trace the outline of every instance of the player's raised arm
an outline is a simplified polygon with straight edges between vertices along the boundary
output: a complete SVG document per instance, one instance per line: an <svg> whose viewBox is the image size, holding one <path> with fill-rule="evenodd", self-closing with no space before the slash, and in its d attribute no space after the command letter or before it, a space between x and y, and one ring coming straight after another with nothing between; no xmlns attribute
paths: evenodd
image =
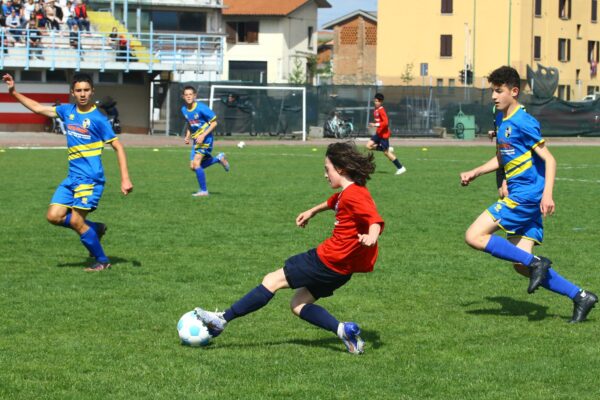
<svg viewBox="0 0 600 400"><path fill-rule="evenodd" d="M114 140L109 144L111 144L116 153L121 175L121 192L125 195L129 194L133 189L133 185L129 177L126 155L123 145L121 144L119 140Z"/></svg>
<svg viewBox="0 0 600 400"><path fill-rule="evenodd" d="M54 119L57 115L53 106L47 106L43 105L32 99L16 91L15 84L13 78L10 74L6 74L1 78L7 85L9 94L13 97L23 105L34 113L46 116Z"/></svg>
<svg viewBox="0 0 600 400"><path fill-rule="evenodd" d="M469 171L464 172L460 173L461 185L466 186L472 181L478 177L493 171L497 170L500 166L497 156L495 156L484 164L480 166Z"/></svg>
<svg viewBox="0 0 600 400"><path fill-rule="evenodd" d="M318 213L329 209L327 202L323 202L310 209L303 212L298 215L296 219L296 225L303 228L307 225L309 220Z"/></svg>

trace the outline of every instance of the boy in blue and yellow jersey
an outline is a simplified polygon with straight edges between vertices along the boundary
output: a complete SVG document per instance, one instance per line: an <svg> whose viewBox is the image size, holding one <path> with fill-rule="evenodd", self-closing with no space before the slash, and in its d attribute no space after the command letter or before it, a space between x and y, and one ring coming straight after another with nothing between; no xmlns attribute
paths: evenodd
<svg viewBox="0 0 600 400"><path fill-rule="evenodd" d="M553 191L556 169L556 162L542 138L538 121L522 109L518 101L520 89L520 78L518 72L511 67L503 66L492 72L488 78L493 91L492 97L497 110L502 113L502 119L497 120L497 155L481 166L460 174L461 183L464 187L481 175L503 168L506 177L508 193L480 215L467 230L465 240L471 247L488 253L498 258L513 262L516 271L529 278L528 293L533 293L540 285L549 290L568 297L573 301L574 309L570 322L575 323L583 321L598 301L597 296L591 292L583 290L560 275L551 266L552 262L546 258L534 256L532 252L534 245L541 244L543 237L543 228L542 217L553 214L555 209ZM507 233L508 239L492 234L501 228Z"/></svg>
<svg viewBox="0 0 600 400"><path fill-rule="evenodd" d="M60 184L52 198L47 214L47 220L52 224L73 229L79 234L82 243L97 261L85 271L100 271L110 268L111 264L100 243L100 239L107 229L105 224L85 220L88 214L97 208L104 188L105 178L101 160L101 156L105 143L110 143L116 153L121 175L121 191L125 196L133 190L128 171L125 150L113 131L104 115L97 110L92 100L94 89L92 79L87 74L77 74L72 78L71 93L76 103L57 106L45 106L17 92L13 78L7 74L1 79L7 84L9 92L16 100L33 112L52 118L58 117L65 121L68 152L69 170L68 177Z"/></svg>
<svg viewBox="0 0 600 400"><path fill-rule="evenodd" d="M189 128L186 130L185 143L189 144L192 138L192 148L190 158L191 162L190 167L196 174L200 190L192 195L195 197L202 197L210 195L207 189L205 169L216 163L220 163L226 171L229 171L229 165L224 153L220 153L215 157L212 156L212 152L214 139L212 132L217 125L215 113L208 107L202 103L196 100L196 89L190 86L186 86L183 91L182 97L185 103L181 110L183 115L186 120Z"/></svg>

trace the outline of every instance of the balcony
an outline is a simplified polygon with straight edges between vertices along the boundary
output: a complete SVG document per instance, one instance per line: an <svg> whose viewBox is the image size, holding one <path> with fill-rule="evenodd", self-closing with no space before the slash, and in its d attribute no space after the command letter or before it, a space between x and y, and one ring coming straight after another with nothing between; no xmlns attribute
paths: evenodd
<svg viewBox="0 0 600 400"><path fill-rule="evenodd" d="M188 71L201 72L222 72L224 37L220 35L199 35L164 33L142 33L138 34L124 33L128 44L126 49L119 50L118 42L110 39L110 32L98 32L86 33L79 31L72 38L68 31L46 31L42 33L41 47L35 48L30 45L31 30L23 29L20 35L9 34L4 30L0 30L0 69L9 68L21 68L27 70L31 68L90 70L98 70L102 72L109 70L141 70L149 72L169 71L178 72Z"/></svg>

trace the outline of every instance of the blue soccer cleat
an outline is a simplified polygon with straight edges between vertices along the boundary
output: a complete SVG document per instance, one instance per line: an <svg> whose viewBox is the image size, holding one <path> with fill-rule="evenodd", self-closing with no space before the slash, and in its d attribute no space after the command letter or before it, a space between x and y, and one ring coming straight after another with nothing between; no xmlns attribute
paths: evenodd
<svg viewBox="0 0 600 400"><path fill-rule="evenodd" d="M223 317L224 312L213 312L207 311L197 306L194 311L197 317L207 328L209 333L212 337L216 337L221 334L227 325L227 321Z"/></svg>
<svg viewBox="0 0 600 400"><path fill-rule="evenodd" d="M218 154L216 158L223 167L226 172L229 172L230 168L230 166L225 156L225 153L222 152Z"/></svg>
<svg viewBox="0 0 600 400"><path fill-rule="evenodd" d="M346 347L349 352L353 354L363 354L364 350L364 346L365 342L361 339L359 335L361 331L359 327L356 323L352 322L343 322L338 327L338 337L342 340Z"/></svg>

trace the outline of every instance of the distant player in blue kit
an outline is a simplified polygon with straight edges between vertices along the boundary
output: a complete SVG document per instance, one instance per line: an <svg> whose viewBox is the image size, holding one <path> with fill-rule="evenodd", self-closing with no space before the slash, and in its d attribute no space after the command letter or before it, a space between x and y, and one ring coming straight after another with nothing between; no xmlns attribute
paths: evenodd
<svg viewBox="0 0 600 400"><path fill-rule="evenodd" d="M528 293L533 293L540 285L548 290L568 297L573 301L574 309L570 322L577 323L585 319L598 300L596 294L583 290L560 275L551 266L552 262L546 258L532 255L533 246L543 242L543 228L542 217L553 214L555 209L553 190L556 171L556 161L542 139L539 122L524 110L517 101L520 90L520 77L516 69L506 66L494 70L488 78L493 91L492 98L498 111L502 113L502 119L497 119L497 154L486 163L474 169L460 174L461 183L464 187L481 175L503 168L507 185L508 193L480 215L467 230L465 240L471 247L488 253L498 258L513 262L516 271L529 278ZM499 228L506 232L508 240L494 234Z"/></svg>
<svg viewBox="0 0 600 400"><path fill-rule="evenodd" d="M111 264L100 243L100 239L106 231L106 224L87 220L87 215L96 209L104 189L105 179L101 156L105 143L110 143L116 153L121 175L121 191L125 196L132 191L133 187L129 176L125 151L106 118L96 107L92 101L94 90L92 79L87 74L77 74L72 78L71 93L76 103L56 106L45 106L17 92L12 76L6 74L2 78L7 85L10 94L23 105L35 113L52 118L58 117L65 122L68 151L69 171L68 176L57 188L47 212L47 220L54 225L70 228L78 233L82 243L97 261L85 271L100 271L110 268Z"/></svg>
<svg viewBox="0 0 600 400"><path fill-rule="evenodd" d="M192 138L192 148L190 157L191 161L190 167L196 174L200 190L192 195L195 197L203 197L209 195L206 182L205 169L219 162L228 173L230 167L224 153L220 153L215 157L212 156L212 152L214 139L212 132L217 125L215 113L208 107L202 103L196 100L196 89L190 86L186 86L183 91L182 97L185 103L181 110L188 125L185 138L185 143L189 144Z"/></svg>

